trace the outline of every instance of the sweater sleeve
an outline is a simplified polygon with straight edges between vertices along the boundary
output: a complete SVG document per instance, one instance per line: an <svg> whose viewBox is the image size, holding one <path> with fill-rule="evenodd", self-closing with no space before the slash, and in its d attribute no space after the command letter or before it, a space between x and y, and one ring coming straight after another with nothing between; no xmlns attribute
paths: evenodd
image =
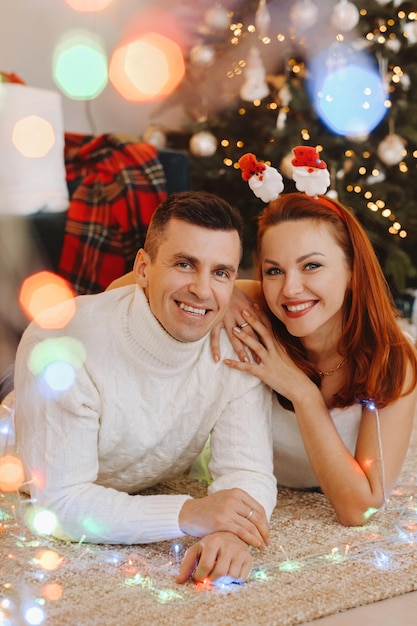
<svg viewBox="0 0 417 626"><path fill-rule="evenodd" d="M18 452L23 460L30 487L31 496L39 507L53 511L57 518L57 525L53 535L61 539L75 541L83 540L93 543L132 544L159 541L184 536L178 524L179 512L189 495L133 495L96 484L99 464L98 457L98 442L100 434L100 397L86 374L77 380L77 391L72 390L48 396L39 389L39 382L27 366L32 345L29 341L19 346L15 374L16 402L15 418Z"/></svg>
<svg viewBox="0 0 417 626"><path fill-rule="evenodd" d="M230 401L216 423L211 435L211 456L209 464L209 468L213 481L209 488L209 493L234 487L238 487L246 491L264 507L268 520L276 504L277 491L273 468L272 438L271 425L272 395L269 389L260 382L254 386L248 385L249 390Z"/></svg>

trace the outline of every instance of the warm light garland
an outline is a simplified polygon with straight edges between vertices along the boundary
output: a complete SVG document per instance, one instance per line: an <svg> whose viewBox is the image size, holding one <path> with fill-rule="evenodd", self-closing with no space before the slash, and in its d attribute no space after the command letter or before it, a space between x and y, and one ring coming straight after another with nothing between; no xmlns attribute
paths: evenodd
<svg viewBox="0 0 417 626"><path fill-rule="evenodd" d="M152 560L142 558L140 546L126 546L119 551L112 546L84 544L82 540L77 544L68 544L51 539L48 535L34 534L26 524L29 517L23 513L31 502L17 493L0 493L0 535L11 537L14 548L7 554L7 563L3 565L5 579L0 595L0 622L13 626L24 624L34 626L42 624L47 614L48 602L57 602L65 591L60 584L51 579L51 575L64 567L78 574L98 566L100 570L114 571L120 583L153 597L157 603L185 603L201 599L202 592L227 594L238 591L245 586L242 580L225 576L213 583L208 580L181 586L173 583L186 549L181 542L173 542L165 552L156 546ZM405 553L415 552L417 543L417 474L409 474L404 483L397 486L389 498L384 495L384 505L380 511L389 513L391 520L389 528L382 531L374 521L365 526L355 529L360 539L353 543L333 546L328 550L318 553L306 552L294 558L290 557L283 546L278 547L284 556L283 560L263 565L255 565L251 571L246 585L257 586L285 575L295 576L300 570L339 566L347 562L363 562L378 569L389 570L401 568ZM375 414L378 434L379 458L383 488L385 483L384 460L380 430L378 408L371 399L361 402ZM24 588L24 598L20 597L22 586L19 579L21 568L31 573L32 584L30 589ZM378 511L370 509L368 518L372 517ZM9 425L8 413L3 424ZM6 437L10 442L10 434L7 430Z"/></svg>
<svg viewBox="0 0 417 626"><path fill-rule="evenodd" d="M67 544L44 537L35 536L24 527L16 514L17 507L16 494L3 496L0 500L0 531L14 540L15 549L7 555L6 574L0 594L0 617L10 626L41 624L47 616L48 603L58 601L66 589L51 578L61 568L80 574L96 566L101 571L114 572L115 578L119 583L152 597L160 604L185 603L201 600L205 593L227 594L236 592L248 585L252 587L272 583L283 576L295 576L303 570L341 566L349 562L361 562L381 570L391 571L402 567L404 554L415 553L417 542L417 474L410 474L402 484L398 485L386 502L384 509L393 521L384 531L374 522L355 530L359 538L355 542L332 546L328 550L312 554L307 552L292 559L286 552L284 546L279 547L285 559L264 565L254 565L247 583L224 576L214 584L207 580L187 585L177 585L173 583L184 551L182 544L175 542L166 551L156 550L151 560L142 559L140 546L126 546L121 551L111 546L87 545L81 542L77 544ZM23 567L32 574L31 588L24 591L24 600L18 596L22 593L21 581L12 574Z"/></svg>

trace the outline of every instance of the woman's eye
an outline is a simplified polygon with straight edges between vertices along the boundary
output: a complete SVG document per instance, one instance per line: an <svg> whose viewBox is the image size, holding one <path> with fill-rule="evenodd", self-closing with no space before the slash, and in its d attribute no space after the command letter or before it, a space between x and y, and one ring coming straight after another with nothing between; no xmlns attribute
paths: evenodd
<svg viewBox="0 0 417 626"><path fill-rule="evenodd" d="M278 268L274 267L275 268L270 268L265 271L267 272L265 272L267 276L272 276L281 275L283 271Z"/></svg>
<svg viewBox="0 0 417 626"><path fill-rule="evenodd" d="M323 266L319 263L313 262L309 262L305 267L305 269L309 270L313 270L321 267Z"/></svg>

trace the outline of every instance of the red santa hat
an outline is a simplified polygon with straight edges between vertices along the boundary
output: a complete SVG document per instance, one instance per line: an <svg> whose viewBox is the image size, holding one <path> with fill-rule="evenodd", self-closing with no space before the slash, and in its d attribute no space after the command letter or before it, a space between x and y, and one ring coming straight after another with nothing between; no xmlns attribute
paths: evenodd
<svg viewBox="0 0 417 626"><path fill-rule="evenodd" d="M238 162L239 166L242 171L242 177L244 181L248 181L252 176L258 174L266 169L266 165L264 163L258 162L255 155L251 153L246 153L240 158Z"/></svg>
<svg viewBox="0 0 417 626"><path fill-rule="evenodd" d="M326 169L327 165L325 161L321 160L318 151L314 147L308 146L298 146L293 149L294 157L290 163L295 167L307 167L312 169Z"/></svg>

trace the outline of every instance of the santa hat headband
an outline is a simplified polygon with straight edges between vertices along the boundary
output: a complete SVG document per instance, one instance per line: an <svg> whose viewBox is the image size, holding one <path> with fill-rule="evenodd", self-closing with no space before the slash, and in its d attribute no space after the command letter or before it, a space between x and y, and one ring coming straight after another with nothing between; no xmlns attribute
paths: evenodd
<svg viewBox="0 0 417 626"><path fill-rule="evenodd" d="M293 150L294 156L291 161L292 169L292 176L298 191L303 192L310 198L331 209L345 222L345 218L339 207L328 198L323 197L330 185L330 177L326 162L320 158L320 155L316 148L309 146L296 146ZM258 161L253 153L247 153L240 158L238 163L242 171L242 179L247 181L253 192L265 202L269 202L277 198L283 189L282 177L277 170Z"/></svg>

